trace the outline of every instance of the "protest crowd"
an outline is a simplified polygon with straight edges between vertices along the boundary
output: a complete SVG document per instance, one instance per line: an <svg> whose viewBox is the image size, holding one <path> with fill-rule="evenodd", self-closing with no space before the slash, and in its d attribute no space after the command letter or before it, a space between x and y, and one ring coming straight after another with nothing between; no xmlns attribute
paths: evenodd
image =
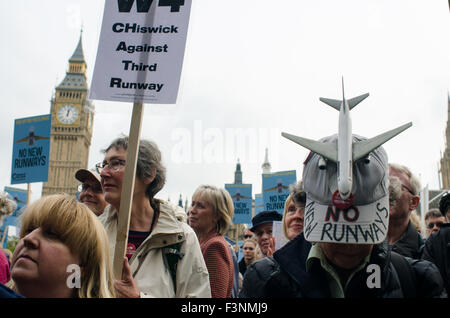
<svg viewBox="0 0 450 318"><path fill-rule="evenodd" d="M320 156L312 151L304 163L302 179L290 186L290 194L285 203L283 215L273 211L263 211L252 217L252 228L246 229L241 247L243 256L239 263L235 251L225 239L225 233L232 223L234 210L232 198L226 189L210 185L199 185L192 198L192 202L187 212L167 201L155 198L166 182L166 171L159 148L153 141L141 140L139 145L135 183L132 198L127 246L121 277L114 277L112 270L129 137L118 137L103 151L105 159L93 169L80 169L74 176L81 184L78 198L65 194L47 195L30 204L22 215L19 241L12 256L0 251L0 297L89 298L117 297L198 298L273 298L286 297L319 298L446 298L449 294L450 193L441 197L439 207L425 214L426 233L420 233L411 216L419 205L420 182L409 168L400 164L388 163L387 154L381 146L370 152L370 160L356 161L353 166L354 183L349 206L331 196L336 191L337 163L327 161L325 169L320 166ZM273 229L273 221L281 221L287 243L276 250ZM14 201L2 192L1 199L2 222L15 208ZM323 140L330 143L336 140L335 135Z"/></svg>
<svg viewBox="0 0 450 318"><path fill-rule="evenodd" d="M18 119L15 124L24 135L14 139L17 158L13 168L20 169L48 164L67 164L72 170L54 172L78 181L78 194L52 193L49 185L38 200L27 203L20 216L18 241L12 250L0 248L0 298L219 298L224 299L316 298L448 298L450 294L450 191L439 198L439 208L418 212L422 200L420 178L403 163L390 162L382 144L413 125L408 123L370 139L352 134L349 111L367 97L368 93L346 100L342 77L342 101L326 98L319 99L339 111L339 132L316 141L284 133L284 137L310 150L303 163L301 176L283 185L279 180L267 190L283 193L256 212L256 197L242 193L214 184L213 177L205 183L198 182L186 210L158 196L166 184L167 172L163 162L162 145L139 137L144 103L176 104L192 1L135 1L106 1L97 57L90 94L86 80L86 65L81 40L71 58L66 76L52 95L52 115L60 121L59 127L51 127L51 115ZM101 152L104 159L93 167L87 167L94 109L90 99L134 103L129 136L107 136L109 145ZM56 135L61 140L74 140L83 130L82 148L57 146L58 160L41 154L50 147L27 149L40 140L48 142ZM0 227L16 209L17 200L6 192L0 192ZM248 224L244 229L243 240L231 243L226 232L235 224ZM235 221L243 213L236 203L241 197L249 202L247 223ZM17 170L11 183L49 182L45 180L26 180L23 170ZM237 42L242 33L231 44L239 54L247 49ZM210 42L201 41L202 54L210 54ZM270 60L264 68L283 69ZM37 134L39 122L49 135ZM277 33L284 32L285 25L274 25ZM75 187L71 184L57 190L72 191ZM281 49L281 45L271 45L269 52ZM254 2L251 15L262 5ZM48 168L36 170L47 177ZM248 31L261 31L255 23ZM235 79L237 66L229 69ZM61 155L70 152L72 161ZM220 119L221 112L210 112ZM290 82L288 78L283 78L282 85ZM378 17L368 24L378 24ZM277 155L292 155L278 151ZM279 109L280 117L287 114ZM235 4L236 11L244 9Z"/></svg>

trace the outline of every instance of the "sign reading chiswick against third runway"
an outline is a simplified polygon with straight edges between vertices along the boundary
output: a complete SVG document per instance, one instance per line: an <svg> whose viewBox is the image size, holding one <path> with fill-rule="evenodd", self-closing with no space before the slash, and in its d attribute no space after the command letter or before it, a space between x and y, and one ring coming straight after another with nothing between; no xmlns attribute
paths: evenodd
<svg viewBox="0 0 450 318"><path fill-rule="evenodd" d="M191 4L191 0L106 0L98 49L90 94L91 99L127 102L166 104L172 104L176 103L184 55Z"/></svg>

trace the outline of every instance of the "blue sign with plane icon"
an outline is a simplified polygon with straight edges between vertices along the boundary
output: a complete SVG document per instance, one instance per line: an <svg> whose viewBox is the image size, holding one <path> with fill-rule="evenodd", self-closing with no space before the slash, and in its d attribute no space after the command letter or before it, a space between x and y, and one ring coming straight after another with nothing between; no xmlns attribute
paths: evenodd
<svg viewBox="0 0 450 318"><path fill-rule="evenodd" d="M12 162L11 177L11 184L17 184L39 182L44 182L48 181L49 158L50 146L51 122L51 114L18 119L15 119Z"/></svg>

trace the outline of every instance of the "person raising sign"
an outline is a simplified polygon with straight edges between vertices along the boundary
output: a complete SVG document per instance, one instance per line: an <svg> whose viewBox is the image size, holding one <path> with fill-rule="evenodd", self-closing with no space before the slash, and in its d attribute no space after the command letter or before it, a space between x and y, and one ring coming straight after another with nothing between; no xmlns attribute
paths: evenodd
<svg viewBox="0 0 450 318"><path fill-rule="evenodd" d="M208 272L202 255L196 234L187 224L177 219L181 209L167 202L154 197L164 186L166 179L166 171L161 161L161 153L154 141L140 140L137 162L136 177L132 199L127 251L124 260L122 280L115 280L116 293L118 297L157 297L161 298L184 297L211 297ZM111 255L114 255L118 225L118 215L120 208L122 187L123 183L128 144L128 137L120 137L115 140L103 151L105 155L103 162L96 165L101 177L101 182L105 199L109 204L99 219L104 225L109 237Z"/></svg>

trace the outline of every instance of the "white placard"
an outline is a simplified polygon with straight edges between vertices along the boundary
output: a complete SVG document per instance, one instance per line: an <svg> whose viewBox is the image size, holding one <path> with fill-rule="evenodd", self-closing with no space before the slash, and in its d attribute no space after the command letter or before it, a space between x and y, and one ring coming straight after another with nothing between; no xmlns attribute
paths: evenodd
<svg viewBox="0 0 450 318"><path fill-rule="evenodd" d="M273 221L273 225L272 234L275 240L275 250L277 250L284 246L288 241L284 235L283 230L283 225L282 221Z"/></svg>
<svg viewBox="0 0 450 318"><path fill-rule="evenodd" d="M184 55L191 4L191 0L106 0L99 43L90 94L91 99L114 101L142 103L171 104L176 103Z"/></svg>

